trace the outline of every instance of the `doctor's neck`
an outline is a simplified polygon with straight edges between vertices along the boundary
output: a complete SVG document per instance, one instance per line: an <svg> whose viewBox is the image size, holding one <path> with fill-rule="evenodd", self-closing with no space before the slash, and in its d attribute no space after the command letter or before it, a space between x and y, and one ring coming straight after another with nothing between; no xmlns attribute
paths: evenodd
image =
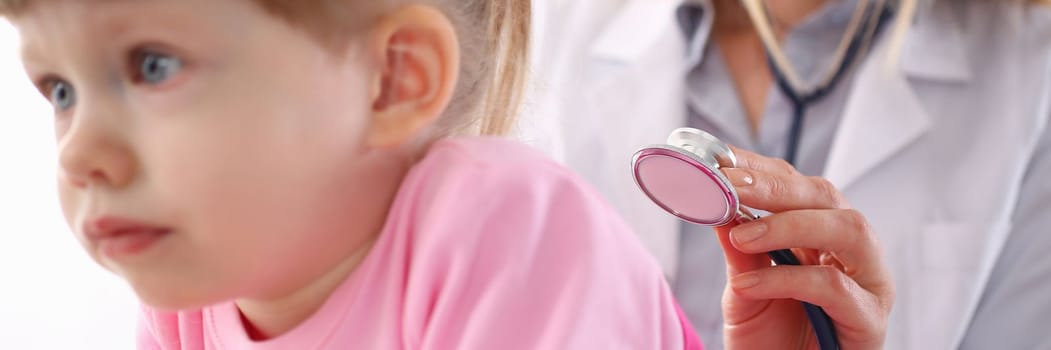
<svg viewBox="0 0 1051 350"><path fill-rule="evenodd" d="M779 35L794 27L806 19L809 15L823 6L827 0L760 0L769 11L769 15L774 24L774 29ZM713 30L726 33L754 32L753 24L740 0L713 0L715 16L715 21Z"/></svg>

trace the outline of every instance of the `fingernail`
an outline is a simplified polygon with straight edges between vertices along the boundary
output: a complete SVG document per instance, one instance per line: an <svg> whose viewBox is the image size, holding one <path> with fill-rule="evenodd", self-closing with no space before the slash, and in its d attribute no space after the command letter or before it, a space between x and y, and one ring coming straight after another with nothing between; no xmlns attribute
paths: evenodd
<svg viewBox="0 0 1051 350"><path fill-rule="evenodd" d="M759 274L754 272L748 272L732 277L730 283L732 288L739 289L744 289L753 287L759 284L760 280Z"/></svg>
<svg viewBox="0 0 1051 350"><path fill-rule="evenodd" d="M767 229L766 223L759 221L749 223L738 226L732 229L731 234L732 238L739 244L745 244L757 240L766 233Z"/></svg>
<svg viewBox="0 0 1051 350"><path fill-rule="evenodd" d="M726 174L731 183L736 187L742 187L749 186L754 184L754 180L750 173L744 170L728 168L725 171Z"/></svg>

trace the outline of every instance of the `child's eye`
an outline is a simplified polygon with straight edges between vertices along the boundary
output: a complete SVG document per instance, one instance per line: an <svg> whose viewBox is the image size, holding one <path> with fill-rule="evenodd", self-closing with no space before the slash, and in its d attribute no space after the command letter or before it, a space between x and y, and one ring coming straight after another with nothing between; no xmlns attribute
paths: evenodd
<svg viewBox="0 0 1051 350"><path fill-rule="evenodd" d="M135 55L136 59L134 62L136 71L134 80L152 85L159 85L178 73L182 67L182 62L179 58L169 55L155 52L145 51Z"/></svg>
<svg viewBox="0 0 1051 350"><path fill-rule="evenodd" d="M70 108L75 104L76 100L75 92L72 86L66 82L61 80L54 80L47 83L46 89L49 100L56 110L64 111Z"/></svg>

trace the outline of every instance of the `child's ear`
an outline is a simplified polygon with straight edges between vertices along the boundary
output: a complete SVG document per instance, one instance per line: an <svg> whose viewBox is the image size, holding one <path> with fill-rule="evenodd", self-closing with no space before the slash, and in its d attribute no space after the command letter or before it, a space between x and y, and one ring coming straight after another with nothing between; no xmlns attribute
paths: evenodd
<svg viewBox="0 0 1051 350"><path fill-rule="evenodd" d="M460 63L459 46L453 25L443 13L433 7L421 5L410 5L401 8L382 18L374 29L369 50L376 68L373 73L371 97L372 105L367 141L372 147L395 147L412 140L441 115L449 103L457 83Z"/></svg>

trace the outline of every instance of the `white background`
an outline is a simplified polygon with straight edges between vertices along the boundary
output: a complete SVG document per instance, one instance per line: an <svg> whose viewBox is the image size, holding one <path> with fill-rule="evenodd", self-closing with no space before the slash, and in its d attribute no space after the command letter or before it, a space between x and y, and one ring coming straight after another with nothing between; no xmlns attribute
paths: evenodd
<svg viewBox="0 0 1051 350"><path fill-rule="evenodd" d="M137 304L134 295L123 281L99 267L87 257L67 227L62 217L55 188L56 156L50 107L35 91L22 71L19 57L17 32L6 22L0 19L0 349L134 349Z"/></svg>

